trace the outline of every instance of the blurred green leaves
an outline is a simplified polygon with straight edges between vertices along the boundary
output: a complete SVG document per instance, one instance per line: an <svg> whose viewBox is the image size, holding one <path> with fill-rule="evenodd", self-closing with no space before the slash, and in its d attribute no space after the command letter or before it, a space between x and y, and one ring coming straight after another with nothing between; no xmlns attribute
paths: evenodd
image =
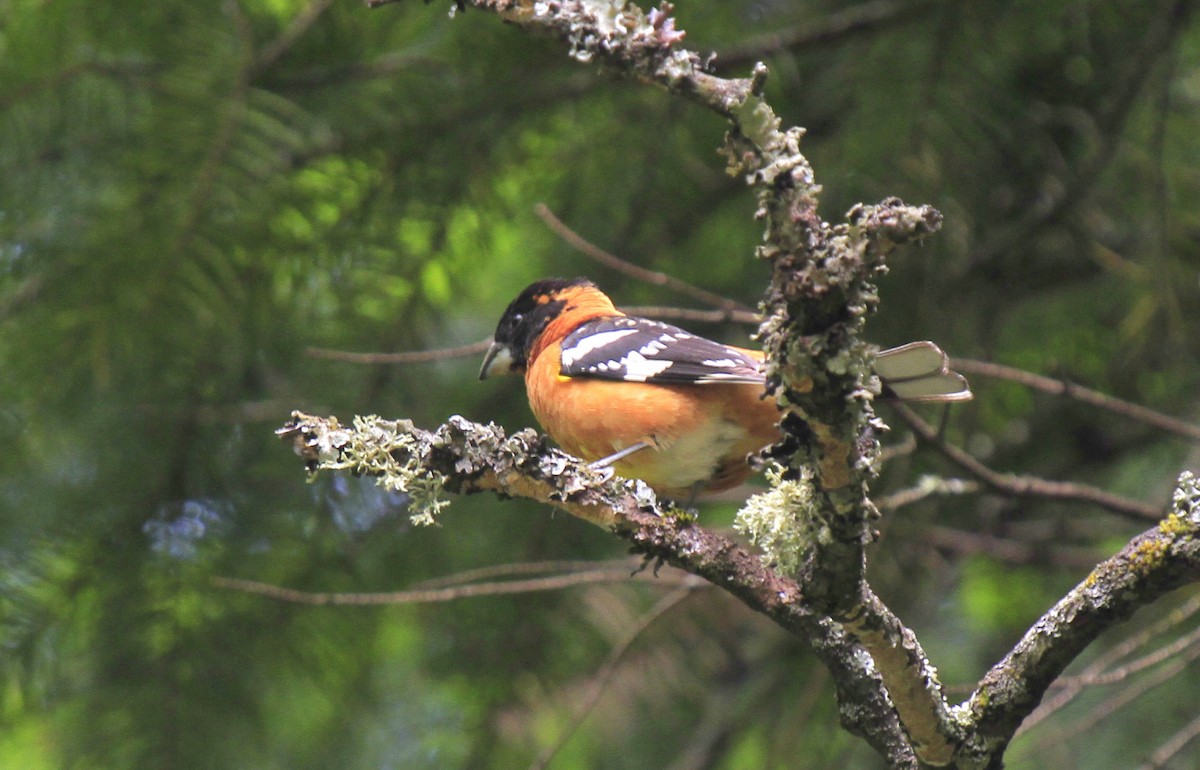
<svg viewBox="0 0 1200 770"><path fill-rule="evenodd" d="M532 212L539 201L598 247L751 303L763 286L751 195L714 152L726 127L696 107L568 61L554 41L529 37L487 15L410 2L371 11L356 3L288 0L116 2L0 1L0 431L10 439L0 457L0 759L2 767L504 767L525 765L552 741L627 619L659 595L640 584L392 609L298 607L212 587L212 575L236 575L317 591L396 590L484 564L621 557L621 550L591 528L510 501L457 500L439 529L408 529L400 504L352 487L305 486L296 458L270 434L293 408L411 418L430 427L454 412L516 428L533 423L517 380L476 383L477 360L370 367L306 356L308 346L382 352L446 347L483 339L517 290L543 275L593 275L623 304L682 304L678 298L589 263L558 240ZM1184 417L1196 415L1200 178L1196 174L1200 41L1186 3L932 3L790 50L762 52L773 70L766 96L789 121L802 124L830 220L854 203L896 194L943 210L946 230L924 247L896 254L870 337L884 345L930 337L952 352L1068 377ZM793 766L801 748L811 767L871 767L872 759L834 729L833 698L803 651L731 606L699 598L651 629L557 766L660 766L688 755L716 767ZM1194 449L1149 429L998 383L974 382L979 400L953 413L950 436L983 447L996 467L1104 484L1155 500ZM913 525L903 541L882 541L901 615L920 615L931 636L982 638L993 653L1055 599L1067 578L1052 569L934 550ZM1088 509L967 496L896 515L1074 546L1122 542L1130 527ZM698 2L676 11L689 45L720 51L840 13L848 3ZM946 466L921 453L888 469L897 485ZM944 644L947 670L975 670L979 651ZM742 342L741 327L698 330Z"/></svg>

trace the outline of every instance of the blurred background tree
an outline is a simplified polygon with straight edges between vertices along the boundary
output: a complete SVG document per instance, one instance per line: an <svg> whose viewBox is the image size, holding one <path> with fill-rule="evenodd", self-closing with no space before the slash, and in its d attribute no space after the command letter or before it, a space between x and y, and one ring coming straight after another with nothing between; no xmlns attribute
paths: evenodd
<svg viewBox="0 0 1200 770"><path fill-rule="evenodd" d="M271 435L292 408L344 416L373 412L435 426L453 412L515 428L532 423L519 382L475 382L476 357L369 366L314 356L309 348L383 352L442 348L484 340L510 297L538 276L588 274L627 305L686 305L679 296L593 264L561 241L533 211L539 201L595 245L751 305L764 284L751 194L714 153L724 125L693 105L569 62L555 42L532 38L486 15L409 2L370 12L351 0L101 2L0 0L0 423L9 439L0 459L0 765L7 767L508 768L549 760L553 767L878 767L870 748L839 730L828 680L800 643L713 590L680 590L678 575L632 580L621 546L585 525L515 502L456 500L443 528L412 529L402 500L353 478L300 483L294 458ZM805 149L825 187L825 216L892 194L941 209L947 227L924 248L897 254L871 334L880 345L932 337L950 351L1070 379L1186 419L1198 418L1197 274L1200 267L1200 39L1189 2L697 2L676 11L690 48L718 52L717 71L741 75L760 57L772 67L769 96L786 121L808 127ZM872 556L873 585L918 633L950 686L970 684L1062 592L1143 525L1082 505L971 495L921 501L887 517ZM1009 754L1010 767L1131 767L1155 758L1180 769L1197 765L1195 589L1143 612L1078 664L1086 687L1051 690L1064 706L1042 712ZM1005 383L975 379L976 402L954 411L947 436L996 468L1094 484L1154 504L1164 503L1179 469L1197 465L1196 445L1153 427ZM551 591L377 607L308 607L217 588L210 579L227 574L316 591L395 591L481 567L514 564L464 581L532 571L568 574L598 561L615 579ZM909 487L921 473L961 473L925 450L890 461L879 494ZM705 504L705 524L729 524L736 501ZM703 332L741 342L748 329L718 324Z"/></svg>

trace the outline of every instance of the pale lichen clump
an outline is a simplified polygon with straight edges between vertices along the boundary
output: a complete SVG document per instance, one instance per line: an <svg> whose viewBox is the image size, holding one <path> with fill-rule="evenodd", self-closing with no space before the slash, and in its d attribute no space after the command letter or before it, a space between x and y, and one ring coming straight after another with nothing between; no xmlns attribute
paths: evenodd
<svg viewBox="0 0 1200 770"><path fill-rule="evenodd" d="M818 536L816 524L812 516L813 500L813 486L810 473L807 469L801 469L799 479L783 479L783 469L775 465L765 472L772 487L769 491L751 497L737 514L734 526L736 530L747 535L754 544L764 551L764 560L784 574L793 575L799 570L805 553Z"/></svg>
<svg viewBox="0 0 1200 770"><path fill-rule="evenodd" d="M1179 476L1176 488L1173 494L1173 505L1176 513L1179 517L1190 519L1193 525L1200 524L1200 483L1191 471L1184 471Z"/></svg>
<svg viewBox="0 0 1200 770"><path fill-rule="evenodd" d="M519 23L555 24L561 27L570 46L569 55L581 62L590 62L598 54L612 54L617 48L638 49L668 49L685 38L686 33L675 28L675 20L670 14L673 9L668 2L646 14L638 7L623 0L538 0L531 4L519 3L499 11L504 18ZM692 63L690 54L685 51L680 63L686 65L685 73L691 71Z"/></svg>
<svg viewBox="0 0 1200 770"><path fill-rule="evenodd" d="M376 477L379 486L408 495L410 519L416 525L430 525L435 523L437 514L450 503L442 496L447 479L444 475L427 467L423 461L429 450L429 442L422 442L411 433L412 423L406 420L391 421L372 415L355 417L353 430L338 432L338 436L328 435L325 440L338 442L336 457L322 456L319 468L333 470L350 470Z"/></svg>

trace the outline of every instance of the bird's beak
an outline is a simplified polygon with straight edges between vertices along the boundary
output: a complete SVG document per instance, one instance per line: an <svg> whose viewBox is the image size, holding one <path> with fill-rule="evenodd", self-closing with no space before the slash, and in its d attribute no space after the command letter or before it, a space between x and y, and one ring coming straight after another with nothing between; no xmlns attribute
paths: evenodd
<svg viewBox="0 0 1200 770"><path fill-rule="evenodd" d="M493 342L485 354L479 374L479 379L483 380L495 374L505 374L511 371L514 361L510 348L502 343Z"/></svg>

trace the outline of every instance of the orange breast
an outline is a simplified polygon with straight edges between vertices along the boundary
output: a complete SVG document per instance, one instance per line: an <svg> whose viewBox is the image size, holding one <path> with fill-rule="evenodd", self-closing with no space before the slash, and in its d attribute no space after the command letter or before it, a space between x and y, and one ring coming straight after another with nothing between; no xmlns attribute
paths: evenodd
<svg viewBox="0 0 1200 770"><path fill-rule="evenodd" d="M762 386L741 384L663 385L560 376L560 345L554 342L538 353L526 372L527 394L534 415L549 435L566 451L588 461L596 461L644 440L654 445L613 464L618 475L642 479L661 494L678 497L690 495L696 487L703 491L717 491L739 485L752 472L744 458L777 439L778 412L772 399L764 399Z"/></svg>

